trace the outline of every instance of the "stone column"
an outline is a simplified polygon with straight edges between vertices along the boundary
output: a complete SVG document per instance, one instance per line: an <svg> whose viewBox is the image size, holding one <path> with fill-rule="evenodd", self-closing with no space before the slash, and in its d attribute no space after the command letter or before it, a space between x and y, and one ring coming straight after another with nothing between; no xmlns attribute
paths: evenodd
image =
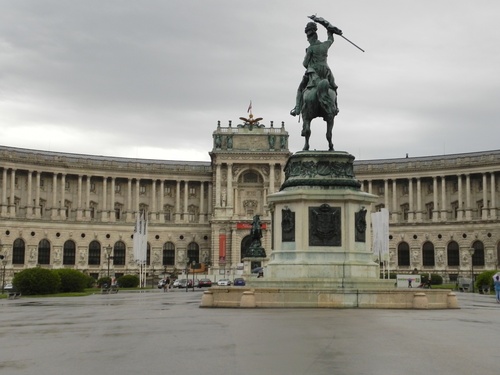
<svg viewBox="0 0 500 375"><path fill-rule="evenodd" d="M86 178L86 194L85 211L85 215L84 215L87 220L91 220L91 212L90 201L91 181L91 175L87 175Z"/></svg>
<svg viewBox="0 0 500 375"><path fill-rule="evenodd" d="M157 210L157 194L156 187L157 181L156 179L152 179L152 195L151 199L152 205L152 213L151 218L153 222L157 222L158 213Z"/></svg>
<svg viewBox="0 0 500 375"><path fill-rule="evenodd" d="M237 241L238 240L237 236L237 232L235 228L231 228L231 240L230 261L230 268L233 269L233 275L237 264L240 258L237 253L239 247Z"/></svg>
<svg viewBox="0 0 500 375"><path fill-rule="evenodd" d="M210 181L208 184L208 195L207 210L207 214L210 215L213 213L213 185Z"/></svg>
<svg viewBox="0 0 500 375"><path fill-rule="evenodd" d="M33 172L32 170L28 170L27 175L28 180L27 183L27 202L26 206L27 210L27 218L31 218L33 215L33 211L32 192L32 176Z"/></svg>
<svg viewBox="0 0 500 375"><path fill-rule="evenodd" d="M389 210L389 212L391 211L389 207L388 187L388 180L386 179L384 179L384 204L385 208Z"/></svg>
<svg viewBox="0 0 500 375"><path fill-rule="evenodd" d="M275 183L274 185L275 179L275 163L270 163L269 166L270 170L269 177L269 193L271 194L275 193Z"/></svg>
<svg viewBox="0 0 500 375"><path fill-rule="evenodd" d="M485 220L488 218L488 213L489 209L488 204L488 197L487 199L488 193L487 195L488 191L487 177L486 173L483 173L482 176L483 196L483 206L481 216L482 219Z"/></svg>
<svg viewBox="0 0 500 375"><path fill-rule="evenodd" d="M15 217L16 215L15 195L15 183L16 169L11 169L11 179L10 184L11 182L10 195L9 214L10 217Z"/></svg>
<svg viewBox="0 0 500 375"><path fill-rule="evenodd" d="M126 221L128 222L133 222L135 218L133 217L132 206L133 208L132 201L132 179L128 177L127 184L127 196L126 215Z"/></svg>
<svg viewBox="0 0 500 375"><path fill-rule="evenodd" d="M422 220L422 199L421 184L421 178L417 178L417 222L421 222Z"/></svg>
<svg viewBox="0 0 500 375"><path fill-rule="evenodd" d="M183 220L186 224L189 220L188 201L189 191L189 184L187 180L185 181L184 182L184 205L183 209L184 215L184 220Z"/></svg>
<svg viewBox="0 0 500 375"><path fill-rule="evenodd" d="M400 220L398 220L398 216L399 208L397 204L397 180L393 178L392 183L392 222L396 223Z"/></svg>
<svg viewBox="0 0 500 375"><path fill-rule="evenodd" d="M109 211L108 209L107 194L107 177L103 177L102 184L103 182L102 201L101 220L104 221L109 221L108 215Z"/></svg>
<svg viewBox="0 0 500 375"><path fill-rule="evenodd" d="M175 221L176 223L180 222L181 217L180 198L180 180L177 180L176 183L176 192L175 211Z"/></svg>
<svg viewBox="0 0 500 375"><path fill-rule="evenodd" d="M491 190L490 213L490 218L492 219L496 219L497 215L496 214L497 211L496 206L496 179L495 172L491 172L490 179L491 177L491 182L490 180L491 185L490 190Z"/></svg>
<svg viewBox="0 0 500 375"><path fill-rule="evenodd" d="M233 184L232 186L233 180L233 164L228 162L227 167L227 207L232 208L233 206Z"/></svg>
<svg viewBox="0 0 500 375"><path fill-rule="evenodd" d="M200 181L200 203L199 219L199 223L201 223L205 222L205 217L204 198L204 185L205 185L204 181Z"/></svg>
<svg viewBox="0 0 500 375"><path fill-rule="evenodd" d="M163 223L164 221L165 223L164 214L165 210L164 209L164 202L165 186L163 178L160 182L160 200L159 217L159 221Z"/></svg>
<svg viewBox="0 0 500 375"><path fill-rule="evenodd" d="M6 217L7 213L7 169L3 167L2 178L2 208L1 215Z"/></svg>
<svg viewBox="0 0 500 375"><path fill-rule="evenodd" d="M110 214L109 216L110 222L116 222L115 205L116 184L116 179L117 178L113 177L111 179L111 189Z"/></svg>
<svg viewBox="0 0 500 375"><path fill-rule="evenodd" d="M215 196L215 208L221 207L221 166L222 165L218 164L216 166L216 177Z"/></svg>
<svg viewBox="0 0 500 375"><path fill-rule="evenodd" d="M82 175L78 175L77 192L77 221L81 220L82 218Z"/></svg>
<svg viewBox="0 0 500 375"><path fill-rule="evenodd" d="M463 220L465 216L464 217L463 198L463 194L462 179L462 175L457 175L458 195L457 200L458 198L458 205L457 220L461 221L462 220Z"/></svg>
<svg viewBox="0 0 500 375"><path fill-rule="evenodd" d="M238 215L240 206L238 190L237 188L234 188L233 201L233 215Z"/></svg>
<svg viewBox="0 0 500 375"><path fill-rule="evenodd" d="M138 177L136 180L135 203L135 207L134 212L135 210L136 214L140 212L140 181L141 181Z"/></svg>
<svg viewBox="0 0 500 375"><path fill-rule="evenodd" d="M64 220L66 219L66 215L65 196L65 187L66 189L65 183L66 185L65 180L66 174L62 173L64 174L61 174L61 197L59 210L59 214L61 219Z"/></svg>
<svg viewBox="0 0 500 375"><path fill-rule="evenodd" d="M53 188L52 195L52 201L51 214L51 218L54 219L57 217L57 213L58 209L57 210L58 205L57 198L57 173L53 173L53 177L52 188Z"/></svg>
<svg viewBox="0 0 500 375"><path fill-rule="evenodd" d="M415 212L413 192L413 180L414 179L410 178L408 180L408 187L409 203L409 207L408 222L414 222L415 218Z"/></svg>
<svg viewBox="0 0 500 375"><path fill-rule="evenodd" d="M40 190L41 176L41 172L37 170L36 180L36 184L34 208L35 215L36 219L41 217L40 198Z"/></svg>
<svg viewBox="0 0 500 375"><path fill-rule="evenodd" d="M446 200L446 178L443 174L441 177L441 221L447 221L447 212L448 204Z"/></svg>
<svg viewBox="0 0 500 375"><path fill-rule="evenodd" d="M433 208L432 222L437 222L439 219L439 211L438 192L438 188L437 177L433 175L433 204L434 202Z"/></svg>
<svg viewBox="0 0 500 375"><path fill-rule="evenodd" d="M469 220L470 220L472 215L471 198L471 189L470 178L470 174L466 174L466 219Z"/></svg>

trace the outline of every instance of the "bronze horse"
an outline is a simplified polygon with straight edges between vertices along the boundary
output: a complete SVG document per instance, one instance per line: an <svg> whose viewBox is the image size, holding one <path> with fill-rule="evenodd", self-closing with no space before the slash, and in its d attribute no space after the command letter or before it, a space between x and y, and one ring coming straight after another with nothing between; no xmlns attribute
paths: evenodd
<svg viewBox="0 0 500 375"><path fill-rule="evenodd" d="M328 142L328 151L333 151L332 135L332 131L334 123L334 119L338 112L337 104L337 93L330 87L328 79L318 79L317 74L313 71L308 71L309 75L309 82L302 94L302 100L301 112L303 120L303 126L301 135L305 137L305 144L303 148L304 151L309 150L309 140L311 133L311 121L315 118L322 117L327 125L326 137Z"/></svg>

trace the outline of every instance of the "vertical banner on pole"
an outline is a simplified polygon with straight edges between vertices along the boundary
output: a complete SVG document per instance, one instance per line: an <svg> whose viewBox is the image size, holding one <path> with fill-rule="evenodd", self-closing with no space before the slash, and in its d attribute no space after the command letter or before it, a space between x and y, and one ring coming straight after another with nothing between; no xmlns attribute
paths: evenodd
<svg viewBox="0 0 500 375"><path fill-rule="evenodd" d="M371 214L372 224L372 231L373 229L372 238L372 247L373 251L378 257L379 261L383 266L383 274L385 274L385 265L387 260L387 278L389 278L390 267L389 262L389 212L386 208L382 208L381 211L377 212Z"/></svg>

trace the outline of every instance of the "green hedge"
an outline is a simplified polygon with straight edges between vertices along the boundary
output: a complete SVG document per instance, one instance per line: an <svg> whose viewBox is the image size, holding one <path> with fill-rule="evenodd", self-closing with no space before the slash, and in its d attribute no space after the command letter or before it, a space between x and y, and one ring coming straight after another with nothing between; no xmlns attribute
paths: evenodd
<svg viewBox="0 0 500 375"><path fill-rule="evenodd" d="M89 277L81 272L73 269L57 269L52 271L59 275L61 281L60 292L66 293L69 292L83 292L87 286L89 281L88 279Z"/></svg>
<svg viewBox="0 0 500 375"><path fill-rule="evenodd" d="M475 277L475 286L478 290L485 285L487 285L492 289L494 288L493 277L494 274L498 272L498 270L492 270L490 271L485 271Z"/></svg>
<svg viewBox="0 0 500 375"><path fill-rule="evenodd" d="M441 275L437 274L431 274L431 285L442 285L443 283L443 279ZM421 278L421 282L424 284L427 283L429 275L428 273L422 273L424 274L420 274Z"/></svg>
<svg viewBox="0 0 500 375"><path fill-rule="evenodd" d="M106 276L107 277L102 277L97 280L97 285L100 289L104 284L107 284L109 287L111 284L111 278Z"/></svg>
<svg viewBox="0 0 500 375"><path fill-rule="evenodd" d="M16 274L13 279L13 285L18 291L25 295L30 295L53 294L59 292L61 285L61 280L59 274L50 270L38 267L34 268L26 269Z"/></svg>
<svg viewBox="0 0 500 375"><path fill-rule="evenodd" d="M134 288L139 286L139 277L136 275L126 275L119 277L117 280L117 282L120 287L127 288Z"/></svg>
<svg viewBox="0 0 500 375"><path fill-rule="evenodd" d="M91 287L95 284L95 280L91 277L77 270L71 269L60 269L50 270L38 267L26 269L16 274L13 279L13 286L24 295L36 295L77 292L84 292L85 288Z"/></svg>

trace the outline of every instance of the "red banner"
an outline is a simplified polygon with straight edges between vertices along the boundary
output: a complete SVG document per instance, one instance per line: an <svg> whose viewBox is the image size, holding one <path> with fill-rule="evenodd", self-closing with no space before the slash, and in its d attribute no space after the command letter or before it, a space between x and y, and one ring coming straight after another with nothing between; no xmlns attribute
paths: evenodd
<svg viewBox="0 0 500 375"><path fill-rule="evenodd" d="M243 229L250 230L252 227L252 223L239 222L236 224L236 228L239 229ZM261 229L267 229L267 227L266 223L262 223L261 225Z"/></svg>
<svg viewBox="0 0 500 375"><path fill-rule="evenodd" d="M220 234L219 237L219 263L225 263L226 259L226 235L224 234Z"/></svg>

